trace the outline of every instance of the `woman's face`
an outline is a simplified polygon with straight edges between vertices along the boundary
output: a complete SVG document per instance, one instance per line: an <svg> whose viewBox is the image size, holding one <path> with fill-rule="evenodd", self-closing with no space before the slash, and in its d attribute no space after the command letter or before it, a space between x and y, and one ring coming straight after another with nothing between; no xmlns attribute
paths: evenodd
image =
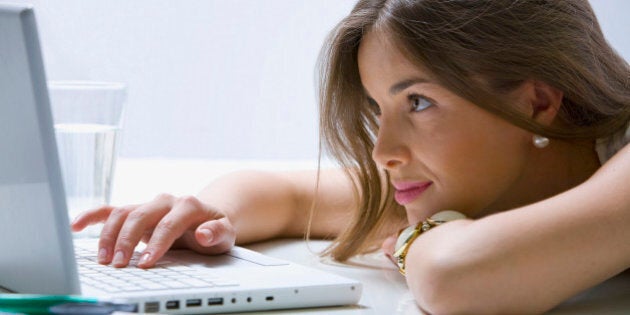
<svg viewBox="0 0 630 315"><path fill-rule="evenodd" d="M414 223L424 219L441 210L456 210L473 217L496 211L509 202L512 191L524 174L528 153L532 151L531 134L480 108L432 81L426 72L415 66L377 34L368 32L360 46L358 56L358 64L362 83L371 104L380 109L379 128L373 158L378 165L389 172L395 191L396 201L406 207L409 222Z"/></svg>

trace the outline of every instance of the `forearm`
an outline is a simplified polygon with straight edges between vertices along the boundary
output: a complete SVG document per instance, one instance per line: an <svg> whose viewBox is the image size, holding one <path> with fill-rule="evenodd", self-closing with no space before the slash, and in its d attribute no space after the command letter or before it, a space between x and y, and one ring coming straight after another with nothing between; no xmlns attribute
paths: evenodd
<svg viewBox="0 0 630 315"><path fill-rule="evenodd" d="M316 237L334 236L339 233L344 221L338 218L349 215L352 208L352 196L350 183L340 170L321 170L319 186L317 188L317 170L280 172L244 171L229 174L218 179L202 190L197 197L228 215L237 232L237 243L241 244L278 237L303 237L309 223L311 225L311 234ZM310 209L317 198L313 215L310 218Z"/></svg>
<svg viewBox="0 0 630 315"><path fill-rule="evenodd" d="M630 265L630 201L627 186L630 181L630 150L626 148L585 183L552 198L518 209L501 213L475 221L452 222L434 229L417 239L411 248L408 257L408 283L420 306L431 312L442 314L463 312L500 313L541 313L571 296L624 270Z"/></svg>
<svg viewBox="0 0 630 315"><path fill-rule="evenodd" d="M298 206L293 187L286 180L282 174L270 172L254 171L239 171L221 177L211 183L198 194L199 199L228 216L237 233L236 242L240 244L278 237L284 234L293 213Z"/></svg>

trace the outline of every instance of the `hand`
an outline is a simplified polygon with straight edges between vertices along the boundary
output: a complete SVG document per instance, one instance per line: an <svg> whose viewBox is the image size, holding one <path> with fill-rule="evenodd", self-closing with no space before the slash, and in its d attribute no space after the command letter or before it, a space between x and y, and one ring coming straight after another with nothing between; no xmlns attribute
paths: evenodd
<svg viewBox="0 0 630 315"><path fill-rule="evenodd" d="M148 203L119 207L105 206L82 213L74 221L71 226L72 230L77 232L92 224L104 223L99 242L98 261L102 264L112 263L114 267L123 267L127 266L137 244L141 241L148 243L138 262L138 267L147 268L154 266L157 260L162 257L169 248L185 247L204 254L217 254L225 252L234 246L236 234L235 230L226 215L199 200L193 196L177 197L166 194L161 194Z"/></svg>
<svg viewBox="0 0 630 315"><path fill-rule="evenodd" d="M393 256L395 249L395 245L397 240L398 234L393 234L384 240L382 244L381 249L387 258L397 267L398 267L398 265L395 260Z"/></svg>

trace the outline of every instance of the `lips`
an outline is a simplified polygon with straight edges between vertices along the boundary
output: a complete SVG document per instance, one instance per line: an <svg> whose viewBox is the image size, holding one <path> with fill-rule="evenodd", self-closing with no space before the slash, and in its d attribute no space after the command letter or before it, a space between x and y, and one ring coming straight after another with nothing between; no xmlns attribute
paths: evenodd
<svg viewBox="0 0 630 315"><path fill-rule="evenodd" d="M394 198L399 204L404 205L408 204L412 202L416 199L428 188L432 185L432 182L398 182L393 184L395 191Z"/></svg>

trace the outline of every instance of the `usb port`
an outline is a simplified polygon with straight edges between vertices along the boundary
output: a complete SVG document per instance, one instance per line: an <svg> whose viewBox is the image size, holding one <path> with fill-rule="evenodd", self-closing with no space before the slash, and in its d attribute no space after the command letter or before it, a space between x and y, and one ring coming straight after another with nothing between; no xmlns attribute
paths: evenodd
<svg viewBox="0 0 630 315"><path fill-rule="evenodd" d="M166 309L179 309L180 307L180 302L177 300L166 301Z"/></svg>
<svg viewBox="0 0 630 315"><path fill-rule="evenodd" d="M197 307L202 305L202 300L200 299L188 299L190 300L186 300L186 307Z"/></svg>
<svg viewBox="0 0 630 315"><path fill-rule="evenodd" d="M219 297L220 298L209 298L208 300L208 304L209 306L218 305L223 305L224 301L223 298Z"/></svg>
<svg viewBox="0 0 630 315"><path fill-rule="evenodd" d="M147 313L157 313L159 310L159 302L155 301L153 302L145 302L144 307L144 312Z"/></svg>
<svg viewBox="0 0 630 315"><path fill-rule="evenodd" d="M267 301L273 301L274 299L274 297L272 296L268 296L264 299Z"/></svg>

